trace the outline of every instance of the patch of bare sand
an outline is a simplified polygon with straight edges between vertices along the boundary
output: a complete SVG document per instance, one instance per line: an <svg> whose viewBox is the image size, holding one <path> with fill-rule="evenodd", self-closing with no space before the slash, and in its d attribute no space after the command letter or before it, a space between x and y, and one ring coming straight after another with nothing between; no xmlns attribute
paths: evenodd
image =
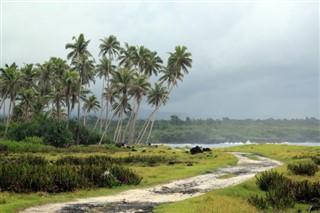
<svg viewBox="0 0 320 213"><path fill-rule="evenodd" d="M237 165L223 168L200 175L194 177L173 181L169 183L159 185L146 189L138 189L125 191L115 195L99 197L79 199L72 202L56 203L33 207L24 210L20 213L51 213L55 212L66 213L93 212L152 212L153 206L164 203L175 202L201 195L211 190L223 188L241 183L253 177L260 172L265 171L277 166L282 165L282 163L271 159L256 155L260 160L252 160L244 156L248 153L232 152L239 160ZM234 174L237 176L225 179L218 179L218 177L227 174Z"/></svg>

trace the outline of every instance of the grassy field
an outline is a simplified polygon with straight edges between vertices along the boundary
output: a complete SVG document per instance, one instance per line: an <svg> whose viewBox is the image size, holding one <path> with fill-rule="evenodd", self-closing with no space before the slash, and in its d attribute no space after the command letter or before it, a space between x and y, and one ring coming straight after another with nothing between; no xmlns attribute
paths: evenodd
<svg viewBox="0 0 320 213"><path fill-rule="evenodd" d="M141 183L137 186L123 186L111 188L101 188L82 190L65 193L47 193L43 192L24 194L5 192L0 192L0 212L7 213L16 212L27 207L52 202L58 202L69 201L78 198L111 195L126 190L136 188L144 188L176 179L198 175L210 170L229 165L235 165L238 159L227 152L234 151L257 153L270 158L282 161L286 164L273 170L284 174L292 179L297 180L307 179L311 181L320 181L320 172L317 172L315 176L308 177L304 176L292 175L287 171L286 166L295 156L310 155L320 154L320 147L303 147L284 145L267 145L263 144L214 149L212 153L206 152L202 154L194 155L187 153L187 149L182 148L174 149L164 146L135 146L133 152L131 148L119 148L111 146L95 147L97 146L85 147L74 147L67 149L58 149L45 146L43 147L34 147L29 149L27 144L15 144L15 142L10 142L12 146L7 154L10 156L26 153L33 155L42 156L49 160L55 160L61 157L68 156L74 156L83 157L91 155L106 155L112 157L123 157L139 155L150 156L163 156L169 159L170 163L160 163L152 166L132 163L127 165L140 175L142 179ZM214 212L259 212L246 201L251 194L256 194L263 195L264 193L258 189L254 178L242 184L224 189L212 191L202 196L179 202L158 206L155 208L155 212L162 212L179 213L182 209L186 212L201 212L205 213ZM283 212L296 212L301 209L303 213L308 209L309 205L297 205L292 209ZM255 159L253 155L248 154L247 157ZM223 176L219 178L229 178L233 176ZM8 142L0 141L2 144Z"/></svg>
<svg viewBox="0 0 320 213"><path fill-rule="evenodd" d="M174 203L163 205L156 207L155 212L160 213L168 212L173 213L178 212L182 209L187 213L219 213L223 212L236 213L244 212L242 213L259 212L259 211L248 203L247 200L251 194L257 194L262 195L265 193L258 189L255 183L255 179L251 179L239 185L218 190L212 191L202 196ZM301 180L320 181L320 172L317 172L315 176L305 176L293 175L286 169L287 163L291 162L294 156L311 155L320 155L320 147L307 147L283 145L274 145L261 144L257 145L250 145L218 149L215 151L235 151L259 153L264 156L284 162L284 165L273 169L294 180ZM310 205L296 204L293 209L289 209L283 212L288 213L301 211L302 212L307 212ZM281 212L270 209L266 212ZM316 213L320 211L312 211Z"/></svg>
<svg viewBox="0 0 320 213"><path fill-rule="evenodd" d="M234 156L222 151L215 151L212 153L204 153L200 155L192 155L187 153L187 149L174 149L164 146L135 146L134 150L126 148L108 147L110 146L98 147L85 147L71 148L69 151L64 149L58 149L44 146L34 147L28 151L26 144L16 144L16 142L8 142L12 144L7 155L12 156L17 156L27 152L29 155L43 156L49 160L55 160L64 156L74 156L83 157L93 155L106 155L112 157L124 157L137 155L152 156L163 156L169 159L170 163L162 163L150 166L143 164L138 164L132 163L126 166L131 168L142 177L141 183L137 186L123 186L111 188L100 188L83 190L79 190L74 192L62 193L47 193L43 192L24 194L5 192L0 192L0 213L7 213L16 212L27 207L52 202L60 202L72 200L78 198L111 195L122 191L134 188L143 188L177 179L184 178L204 173L204 172L224 166L236 164L237 160ZM3 140L0 144L7 144ZM191 164L193 166L187 166Z"/></svg>

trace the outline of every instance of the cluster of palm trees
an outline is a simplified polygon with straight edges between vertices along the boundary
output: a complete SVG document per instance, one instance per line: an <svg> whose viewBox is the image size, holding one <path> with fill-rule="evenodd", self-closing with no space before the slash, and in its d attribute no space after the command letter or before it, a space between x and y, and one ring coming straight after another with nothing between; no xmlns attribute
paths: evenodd
<svg viewBox="0 0 320 213"><path fill-rule="evenodd" d="M112 35L101 40L99 57L99 61L97 64L88 49L90 41L85 39L82 33L77 37L73 37L72 42L66 44L65 48L70 51L67 56L67 61L60 58L53 57L41 64L26 64L20 68L14 63L0 69L0 106L6 118L5 136L12 120L31 120L35 115L46 114L57 120L65 119L69 121L73 110L77 110L77 118L79 123L82 108L83 124L86 125L87 116L92 112L99 113L99 117L94 126L94 130L98 129L102 134L100 143L107 134L111 121L117 118L117 125L113 137L114 141L126 143L140 143L145 138L145 134L149 131L147 142L149 139L156 113L160 107L165 104L172 89L188 72L192 65L191 55L185 46L177 46L174 53L169 53L167 64L163 66L163 61L156 53L143 46L132 46L127 43L122 48L116 37ZM140 131L136 132L136 123L142 101L145 96L148 102L154 109ZM102 78L102 87L100 101L90 90L90 83L94 83L97 76ZM162 75L151 88L150 77L158 74ZM124 126L123 119L128 115L128 121Z"/></svg>

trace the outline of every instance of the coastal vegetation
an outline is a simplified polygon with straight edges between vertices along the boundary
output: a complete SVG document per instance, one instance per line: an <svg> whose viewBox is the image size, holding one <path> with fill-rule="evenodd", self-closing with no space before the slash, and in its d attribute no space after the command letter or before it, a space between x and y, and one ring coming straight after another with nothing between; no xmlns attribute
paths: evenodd
<svg viewBox="0 0 320 213"><path fill-rule="evenodd" d="M90 41L83 34L72 37L72 42L66 44L65 48L68 52L66 59L51 56L47 61L34 64L25 64L20 67L15 63L7 64L0 69L0 109L3 113L2 119L3 123L0 127L0 136L7 138L19 137L18 140L23 139L21 134L17 137L14 130L23 128L29 125L49 129L38 131L36 127L33 133L27 132L26 137L38 136L43 138L45 143L57 146L68 146L72 144L86 144L81 135L82 130L87 126L88 118L91 113L97 114L99 111L99 116L92 127L92 134L100 138L94 143L101 144L110 139L119 143L148 143L158 109L166 103L172 90L184 77L192 66L192 56L185 46L176 46L173 52L169 52L169 56L166 64L155 51L150 50L143 45L135 46L126 43L123 47L114 35L100 39L100 46L99 61L97 62L89 50ZM149 105L154 108L139 130L136 125L140 107L144 97ZM100 100L90 90L90 84L95 83L98 77L102 80ZM116 118L117 125L112 133L108 132L111 122ZM65 136L52 142L59 134ZM123 120L127 117L128 121L124 124ZM51 131L51 135L45 134ZM45 122L44 127L41 122Z"/></svg>

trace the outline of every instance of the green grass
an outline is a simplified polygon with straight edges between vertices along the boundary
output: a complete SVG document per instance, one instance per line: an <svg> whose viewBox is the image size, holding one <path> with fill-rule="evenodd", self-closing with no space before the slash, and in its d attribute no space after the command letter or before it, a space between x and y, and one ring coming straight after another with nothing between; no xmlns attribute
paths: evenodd
<svg viewBox="0 0 320 213"><path fill-rule="evenodd" d="M251 159L251 160L255 160L259 161L259 158L255 155L251 154L248 154L244 155L245 157Z"/></svg>
<svg viewBox="0 0 320 213"><path fill-rule="evenodd" d="M217 177L217 179L226 179L231 178L237 176L237 175L230 173L228 174L222 175Z"/></svg>
<svg viewBox="0 0 320 213"><path fill-rule="evenodd" d="M241 184L223 189L216 190L209 192L204 195L178 202L158 206L154 209L156 213L178 213L183 209L185 213L220 213L224 212L233 213L248 213L259 212L256 208L250 205L247 200L251 194L256 194L263 196L265 193L258 189L255 183L255 177ZM249 145L219 149L217 150L224 151L249 152L258 153L267 157L285 162L285 164L274 169L274 170L285 175L291 179L298 181L303 180L316 181L320 181L320 172L317 172L315 176L300 176L291 174L287 169L286 164L291 161L292 157L303 155L315 155L320 153L320 147L288 146L290 145L276 145L261 144L257 145ZM290 209L285 211L276 211L286 213L297 212L300 210L305 213L311 205L301 204L295 204L294 209ZM275 212L273 209L266 211L272 213L270 212ZM318 210L313 212L319 212Z"/></svg>
<svg viewBox="0 0 320 213"><path fill-rule="evenodd" d="M157 184L164 183L169 181L193 176L205 173L207 171L216 169L220 167L236 164L237 158L227 152L221 151L214 151L213 154L205 153L194 155L186 153L187 149L174 149L164 146L147 146L140 145L135 146L136 152L131 151L131 149L123 148L108 148L108 146L98 147L83 147L81 152L78 147L75 153L73 149L68 152L68 149L54 149L49 152L43 152L43 149L28 153L32 155L43 156L49 160L55 160L61 157L70 155L79 157L83 157L91 155L107 155L111 157L123 157L136 155L155 156L163 156L174 159L174 164L171 165L164 163L151 167L141 164L130 164L130 167L135 171L143 178L141 182L138 186L124 186L112 188L105 188L81 190L73 192L52 194L46 193L39 193L21 194L5 192L0 192L0 213L12 213L28 207L46 203L71 201L77 198L91 197L111 195L126 190L136 188L146 188ZM27 145L16 142L9 142L11 146L21 146L25 149ZM16 153L12 150L7 153L9 155L21 155L20 151L22 148L20 147ZM187 166L187 163L192 163L194 166ZM97 152L92 152L92 149L96 149Z"/></svg>

